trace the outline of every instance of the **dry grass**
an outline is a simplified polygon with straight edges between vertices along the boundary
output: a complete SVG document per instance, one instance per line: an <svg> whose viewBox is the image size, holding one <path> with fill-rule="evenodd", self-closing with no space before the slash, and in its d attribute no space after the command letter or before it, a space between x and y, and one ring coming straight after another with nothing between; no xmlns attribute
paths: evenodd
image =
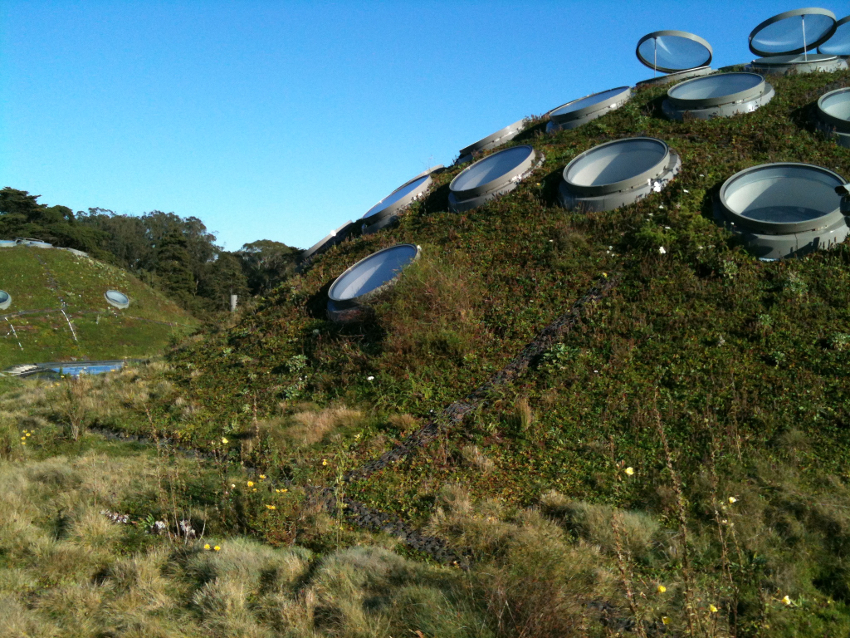
<svg viewBox="0 0 850 638"><path fill-rule="evenodd" d="M313 409L303 409L293 414L259 422L259 429L260 437L264 436L280 451L309 447L329 438L340 429L354 427L363 420L364 416L360 411L350 409L343 406L335 406L323 410Z"/></svg>

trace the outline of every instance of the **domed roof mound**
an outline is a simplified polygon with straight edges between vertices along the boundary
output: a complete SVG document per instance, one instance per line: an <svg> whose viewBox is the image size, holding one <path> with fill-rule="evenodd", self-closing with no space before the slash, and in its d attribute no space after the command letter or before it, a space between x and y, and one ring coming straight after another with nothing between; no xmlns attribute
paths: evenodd
<svg viewBox="0 0 850 638"><path fill-rule="evenodd" d="M0 300L0 360L3 369L16 364L55 361L122 359L156 354L164 348L175 331L189 331L197 322L186 311L124 270L71 251L51 250L24 245L0 246L0 289L5 293ZM119 291L129 302L124 308L110 302L109 291Z"/></svg>

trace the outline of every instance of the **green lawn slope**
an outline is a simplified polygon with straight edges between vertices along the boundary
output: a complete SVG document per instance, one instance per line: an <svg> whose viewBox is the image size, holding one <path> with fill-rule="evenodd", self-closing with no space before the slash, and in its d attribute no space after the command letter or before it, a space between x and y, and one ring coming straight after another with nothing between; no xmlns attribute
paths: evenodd
<svg viewBox="0 0 850 638"><path fill-rule="evenodd" d="M183 334L197 322L172 302L122 269L66 251L25 247L0 248L0 287L12 296L12 305L0 314L4 318L0 330L0 369L16 364L48 361L91 360L146 356L162 350L172 335ZM103 297L107 289L119 289L131 298L131 306L124 310L112 308Z"/></svg>

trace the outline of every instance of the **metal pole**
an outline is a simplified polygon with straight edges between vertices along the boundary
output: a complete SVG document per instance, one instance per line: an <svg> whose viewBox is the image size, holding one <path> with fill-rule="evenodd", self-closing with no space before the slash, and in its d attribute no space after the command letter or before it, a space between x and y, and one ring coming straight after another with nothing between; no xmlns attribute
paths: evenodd
<svg viewBox="0 0 850 638"><path fill-rule="evenodd" d="M807 63L807 48L806 43L805 20L805 15L803 15L802 17L801 15L802 23L802 27L804 55L804 59Z"/></svg>

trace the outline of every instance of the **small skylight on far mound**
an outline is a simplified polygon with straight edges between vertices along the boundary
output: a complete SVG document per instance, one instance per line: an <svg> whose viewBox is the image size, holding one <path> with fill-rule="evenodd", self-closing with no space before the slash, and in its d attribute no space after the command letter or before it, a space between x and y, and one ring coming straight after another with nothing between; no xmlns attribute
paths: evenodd
<svg viewBox="0 0 850 638"><path fill-rule="evenodd" d="M461 212L474 209L499 196L514 190L519 182L527 176L543 158L531 146L523 145L497 152L476 162L457 175L449 185L449 209L454 212Z"/></svg>
<svg viewBox="0 0 850 638"><path fill-rule="evenodd" d="M339 276L331 286L328 292L328 317L336 321L345 321L359 316L356 310L371 298L395 283L403 269L418 258L420 251L419 247L411 244L398 244L372 254L356 263Z"/></svg>
<svg viewBox="0 0 850 638"><path fill-rule="evenodd" d="M749 48L753 53L762 57L753 61L749 67L756 71L766 73L809 73L818 71L829 72L848 68L847 64L834 54L820 53L808 53L831 39L837 28L836 16L830 11L819 8L806 8L781 13L766 20L753 29L749 37Z"/></svg>
<svg viewBox="0 0 850 638"><path fill-rule="evenodd" d="M850 88L842 88L827 93L820 98L817 103L817 114L819 126L826 134L834 138L840 145L850 148Z"/></svg>
<svg viewBox="0 0 850 638"><path fill-rule="evenodd" d="M662 111L671 119L682 120L686 113L697 119L710 119L718 117L728 117L741 113L749 113L769 102L775 94L773 87L765 81L763 77L754 73L722 73L710 76L686 80L668 90L667 97L662 104Z"/></svg>
<svg viewBox="0 0 850 638"><path fill-rule="evenodd" d="M663 30L647 34L639 40L636 50L636 55L641 63L657 72L669 74L639 82L638 86L657 84L665 84L712 73L710 66L713 54L710 44L699 36L688 32L673 30Z"/></svg>
<svg viewBox="0 0 850 638"><path fill-rule="evenodd" d="M480 153L485 151L494 149L508 142L521 133L525 126L525 118L509 125L482 139L460 150L458 159L456 160L455 165L459 165L471 161L474 153Z"/></svg>
<svg viewBox="0 0 850 638"><path fill-rule="evenodd" d="M625 104L632 95L631 87L623 86L576 99L552 110L549 114L550 121L547 125L546 132L553 133L562 130L572 130L597 118Z"/></svg>
<svg viewBox="0 0 850 638"><path fill-rule="evenodd" d="M12 299L11 295L5 291L0 290L0 309L5 310L11 305Z"/></svg>
<svg viewBox="0 0 850 638"><path fill-rule="evenodd" d="M126 309L130 304L129 298L122 292L115 290L107 290L104 294L106 301L113 306L120 309Z"/></svg>
<svg viewBox="0 0 850 638"><path fill-rule="evenodd" d="M827 169L813 165L792 163L777 163L756 166L743 170L729 178L722 186L715 202L715 219L740 236L753 254L762 259L779 259L806 254L818 249L826 249L845 240L848 233L848 221L846 217L850 212L850 199L838 192L846 188L845 181L841 176Z"/></svg>
<svg viewBox="0 0 850 638"><path fill-rule="evenodd" d="M654 138L639 137L619 140L599 145L577 156L564 169L559 190L559 203L567 209L580 209L590 212L608 211L633 203L664 188L681 169L681 160L678 154L670 150L666 143Z"/></svg>

